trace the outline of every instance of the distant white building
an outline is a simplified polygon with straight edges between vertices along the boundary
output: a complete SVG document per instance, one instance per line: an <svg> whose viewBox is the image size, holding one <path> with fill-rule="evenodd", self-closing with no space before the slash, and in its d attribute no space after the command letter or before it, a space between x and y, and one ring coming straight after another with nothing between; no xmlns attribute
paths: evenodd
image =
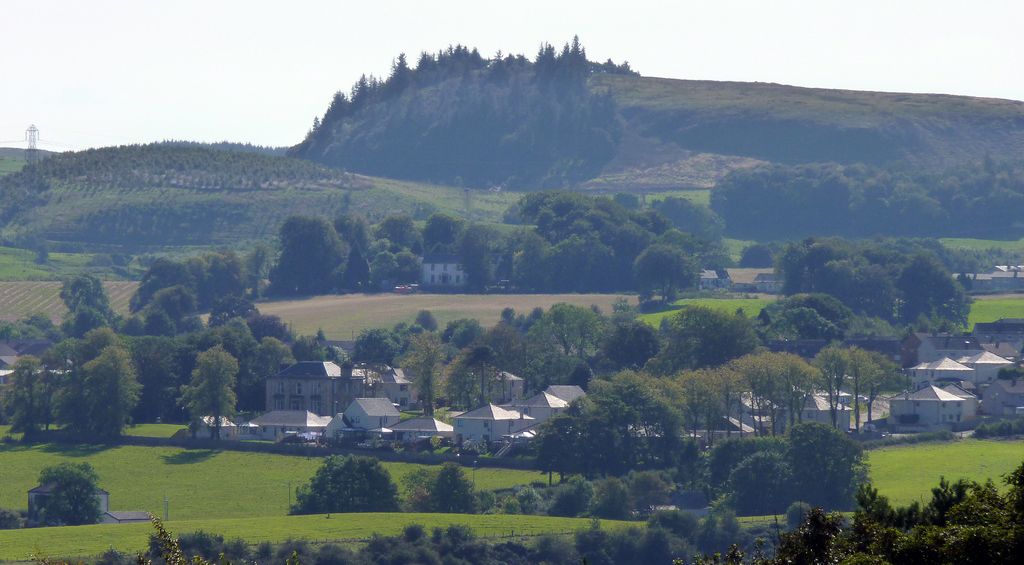
<svg viewBox="0 0 1024 565"><path fill-rule="evenodd" d="M393 425L391 427L397 441L409 443L424 439L436 437L450 439L454 439L454 427L431 417L419 417L403 421Z"/></svg>
<svg viewBox="0 0 1024 565"><path fill-rule="evenodd" d="M936 429L963 429L967 423L975 419L977 415L979 404L976 397L960 388L950 385L945 388L929 385L914 392L906 392L890 399L890 414L888 420L890 430L907 432L924 431Z"/></svg>
<svg viewBox="0 0 1024 565"><path fill-rule="evenodd" d="M998 373L1002 368L1013 366L1013 362L990 352L986 351L970 356L962 357L957 361L961 364L971 368L974 372L973 381L975 385L989 384L995 381L998 377Z"/></svg>
<svg viewBox="0 0 1024 565"><path fill-rule="evenodd" d="M554 395L547 392L541 392L527 399L518 400L502 406L532 417L538 422L544 421L558 414L565 412L568 408L570 403Z"/></svg>
<svg viewBox="0 0 1024 565"><path fill-rule="evenodd" d="M319 416L311 412L303 410L275 410L262 415L250 421L250 429L254 424L257 428L253 434L261 439L279 440L289 435L311 433L322 433L331 421L331 416Z"/></svg>
<svg viewBox="0 0 1024 565"><path fill-rule="evenodd" d="M467 280L466 274L463 268L461 257L454 254L426 254L423 259L421 266L421 286L435 288L461 288L466 286Z"/></svg>
<svg viewBox="0 0 1024 565"><path fill-rule="evenodd" d="M974 382L975 372L973 368L943 356L940 360L921 363L908 370L913 388L918 389L928 385L937 384L941 385L966 381Z"/></svg>
<svg viewBox="0 0 1024 565"><path fill-rule="evenodd" d="M470 441L487 443L500 440L505 436L509 436L522 429L528 427L534 423L534 418L517 411L504 408L491 404L484 406L462 414L455 417L455 434L457 442Z"/></svg>

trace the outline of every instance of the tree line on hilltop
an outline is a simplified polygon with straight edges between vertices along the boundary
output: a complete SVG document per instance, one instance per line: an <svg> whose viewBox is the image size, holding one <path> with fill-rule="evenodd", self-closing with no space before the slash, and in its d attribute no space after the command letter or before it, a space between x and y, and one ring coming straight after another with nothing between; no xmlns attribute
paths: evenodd
<svg viewBox="0 0 1024 565"><path fill-rule="evenodd" d="M454 185L542 188L566 186L594 176L610 158L621 134L611 94L590 92L586 77L595 72L633 74L628 64L588 62L584 48L576 37L559 52L549 44L542 45L533 61L522 55L500 54L485 59L477 50L458 45L434 54L422 52L413 68L403 54L397 57L386 80L362 76L348 94L336 93L323 117L316 118L308 136L288 154L367 173L400 178L413 178Z"/></svg>

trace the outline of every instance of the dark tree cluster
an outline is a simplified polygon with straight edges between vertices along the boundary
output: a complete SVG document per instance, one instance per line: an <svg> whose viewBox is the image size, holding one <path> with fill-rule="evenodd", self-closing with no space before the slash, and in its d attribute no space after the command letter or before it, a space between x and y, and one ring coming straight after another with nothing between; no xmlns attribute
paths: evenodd
<svg viewBox="0 0 1024 565"><path fill-rule="evenodd" d="M711 206L725 221L729 235L752 239L786 239L816 235L872 236L887 235L946 237L957 235L987 238L1019 234L1019 211L1024 209L1024 162L985 162L966 165L943 171L907 170L906 166L881 168L860 165L848 166L827 165L773 166L730 173L712 192Z"/></svg>
<svg viewBox="0 0 1024 565"><path fill-rule="evenodd" d="M386 81L363 75L348 94L336 93L323 118L316 118L307 138L288 154L372 174L480 187L498 184L526 188L559 187L594 176L611 157L621 134L611 95L587 90L587 77L593 73L632 73L628 65L596 64L587 60L584 48L576 38L560 51L545 43L532 61L521 55L497 55L489 59L460 44L435 54L422 53L413 68L403 53L395 61Z"/></svg>
<svg viewBox="0 0 1024 565"><path fill-rule="evenodd" d="M961 285L952 276L952 271L930 247L913 240L853 242L836 239L809 239L787 245L777 260L777 267L784 279L783 293L824 293L835 297L853 312L899 324L909 324L924 320L945 320L957 326L965 325L970 303Z"/></svg>

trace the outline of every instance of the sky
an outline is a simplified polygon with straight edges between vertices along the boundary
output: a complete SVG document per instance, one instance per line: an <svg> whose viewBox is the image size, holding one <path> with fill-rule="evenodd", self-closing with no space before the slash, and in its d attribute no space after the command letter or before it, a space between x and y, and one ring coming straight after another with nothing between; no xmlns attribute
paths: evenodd
<svg viewBox="0 0 1024 565"><path fill-rule="evenodd" d="M417 54L459 43L478 48L484 55L513 52L533 56L544 41L560 46L578 34L592 60L626 60L644 76L690 79L770 82L803 86L865 90L942 93L1024 100L1024 32L1024 2L984 0L731 1L489 1L262 1L34 0L5 3L0 11L0 146L20 146L29 123L39 126L43 149L62 150L173 139L246 142L279 147L298 143L338 89L346 91L362 73L386 76L395 57L405 51L413 62Z"/></svg>

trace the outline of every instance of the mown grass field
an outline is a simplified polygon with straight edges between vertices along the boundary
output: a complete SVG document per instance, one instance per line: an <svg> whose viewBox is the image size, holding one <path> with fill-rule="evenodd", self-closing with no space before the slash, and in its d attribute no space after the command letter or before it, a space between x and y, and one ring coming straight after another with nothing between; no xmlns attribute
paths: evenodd
<svg viewBox="0 0 1024 565"><path fill-rule="evenodd" d="M62 283L54 281L21 281L19 282L0 282L0 320L14 320L21 319L36 313L44 314L58 322L68 312L59 295ZM129 310L129 301L139 283L130 281L105 281L104 285L114 311L120 314L127 314Z"/></svg>
<svg viewBox="0 0 1024 565"><path fill-rule="evenodd" d="M988 297L982 296L976 297L972 304L968 319L968 327L972 328L976 322L991 322L1003 318L1024 318L1024 295L1014 296L1003 296Z"/></svg>
<svg viewBox="0 0 1024 565"><path fill-rule="evenodd" d="M1004 252L1011 253L1024 254L1024 238L1016 240L1000 240L984 239L962 238L940 238L939 241L947 247L954 248L978 251L997 249Z"/></svg>
<svg viewBox="0 0 1024 565"><path fill-rule="evenodd" d="M0 445L0 508L25 509L27 505L26 492L35 485L41 468L63 462L89 462L100 476L100 486L110 492L110 505L113 510L143 510L162 514L164 496L169 498L170 518L174 520L244 518L285 515L289 507L289 485L293 490L310 479L322 462L322 458L207 450L188 450L172 447L29 445ZM475 473L477 487L482 490L502 489L546 479L546 475L532 471L480 468ZM422 465L404 463L382 463L397 483L407 474ZM473 471L467 468L467 474L472 477Z"/></svg>
<svg viewBox="0 0 1024 565"><path fill-rule="evenodd" d="M67 276L85 272L93 273L103 279L111 279L118 278L111 268L94 264L95 255L87 253L70 253L50 252L46 264L40 264L36 262L36 253L31 250L7 247L0 247L0 281L50 281L59 280Z"/></svg>
<svg viewBox="0 0 1024 565"><path fill-rule="evenodd" d="M775 300L774 298L698 298L694 299L681 299L674 302L672 308L667 310L639 315L641 320L655 327L659 327L662 319L676 312L684 306L703 306L718 310L732 313L741 308L748 317L755 317L760 314L762 309Z"/></svg>
<svg viewBox="0 0 1024 565"><path fill-rule="evenodd" d="M445 528L451 525L468 525L479 536L531 535L570 532L590 527L590 519L519 515L484 515L397 513L360 513L216 520L168 521L165 525L173 535L201 530L222 535L227 539L242 539L251 544L267 541L278 542L288 539L305 539L313 541L351 541L368 539L374 534L390 536L400 534L407 525L422 524L429 530L435 527ZM112 547L127 552L137 552L145 549L153 526L147 523L103 525L0 531L0 560L27 560L31 554L53 557L74 557L96 555ZM604 528L618 528L643 525L643 523L603 520L600 525Z"/></svg>
<svg viewBox="0 0 1024 565"><path fill-rule="evenodd" d="M887 447L867 452L866 457L870 470L871 481L881 494L888 496L893 503L905 505L916 500L927 502L931 495L929 490L935 486L943 476L952 481L962 478L982 482L991 479L1002 488L1001 477L1024 462L1024 441L969 440Z"/></svg>
<svg viewBox="0 0 1024 565"><path fill-rule="evenodd" d="M547 308L556 303L563 302L584 306L596 305L609 314L615 301L625 297L634 305L637 298L616 294L547 294L495 295L427 294L400 295L399 294L359 294L336 296L321 296L296 300L264 302L257 305L261 313L279 316L300 334L314 334L321 328L330 339L352 339L364 329L390 327L400 322L412 322L420 310L430 310L442 327L451 320L462 318L474 318L487 328L497 322L504 307L513 307L517 313L525 314L536 307Z"/></svg>
<svg viewBox="0 0 1024 565"><path fill-rule="evenodd" d="M186 426L178 424L139 424L134 426L130 427L125 430L125 435L140 437L167 438L171 438L178 430L188 429Z"/></svg>

